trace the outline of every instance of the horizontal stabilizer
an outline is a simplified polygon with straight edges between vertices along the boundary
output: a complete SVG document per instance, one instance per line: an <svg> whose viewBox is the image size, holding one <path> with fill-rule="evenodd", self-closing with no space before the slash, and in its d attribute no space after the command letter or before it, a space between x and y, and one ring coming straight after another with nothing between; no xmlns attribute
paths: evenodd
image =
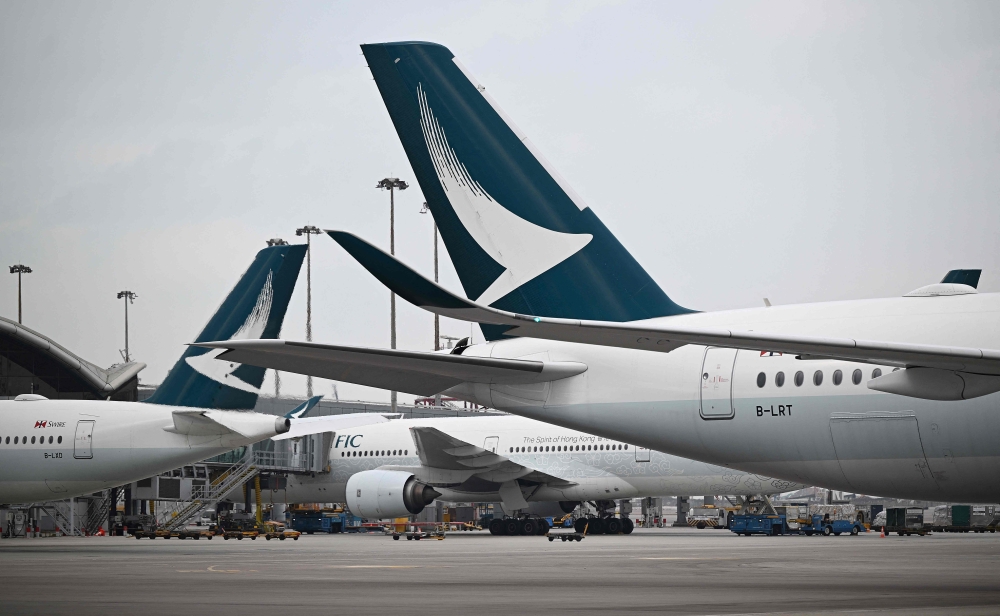
<svg viewBox="0 0 1000 616"><path fill-rule="evenodd" d="M192 436L205 436L235 434L248 438L263 439L276 434L287 432L290 426L290 419L251 412L212 410L179 410L173 412L173 425L163 428L167 431Z"/></svg>
<svg viewBox="0 0 1000 616"><path fill-rule="evenodd" d="M284 371L426 396L436 394L461 383L526 384L552 381L580 374L588 368L585 364L574 362L553 362L487 358L439 353L376 349L276 340L232 340L195 344L199 346L229 350L219 355L220 359Z"/></svg>
<svg viewBox="0 0 1000 616"><path fill-rule="evenodd" d="M505 456L475 445L446 433L436 428L423 426L409 428L423 467L460 471L470 471L469 475L477 476L488 481L503 483L521 479L563 487L575 485L574 481L541 471L512 460Z"/></svg>
<svg viewBox="0 0 1000 616"><path fill-rule="evenodd" d="M272 440L283 440L327 432L334 432L355 427L387 422L389 418L377 413L353 413L349 414L332 415L297 419L292 417L290 429L286 432L273 437Z"/></svg>
<svg viewBox="0 0 1000 616"><path fill-rule="evenodd" d="M672 324L670 318L625 323L551 318L518 314L480 305L458 296L428 280L392 256L355 236L344 232L330 231L330 235L390 290L417 306L438 314L461 320L511 326L505 332L506 336L529 337L664 352L689 344L751 350L762 350L902 367L922 367L1000 376L1000 350L915 344L911 343L832 338L750 331L737 331L721 328L695 328Z"/></svg>

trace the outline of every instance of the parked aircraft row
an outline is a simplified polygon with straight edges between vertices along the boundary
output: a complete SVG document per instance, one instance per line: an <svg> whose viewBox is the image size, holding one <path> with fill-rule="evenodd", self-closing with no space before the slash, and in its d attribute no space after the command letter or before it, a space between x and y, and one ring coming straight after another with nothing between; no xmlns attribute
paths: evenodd
<svg viewBox="0 0 1000 616"><path fill-rule="evenodd" d="M661 289L550 165L447 48L432 43L385 43L361 48L464 288L465 298L430 282L398 260L350 233L331 231L330 235L379 280L409 302L441 315L479 323L487 341L445 354L362 348L276 340L217 341L202 346L225 350L220 359L425 395L446 394L547 423L708 463L796 482L882 496L949 501L994 502L1000 492L1000 396L1000 295L976 292L980 270L954 270L941 283L925 286L901 297L703 312L679 306ZM517 478L522 494L530 490L532 482Z"/></svg>

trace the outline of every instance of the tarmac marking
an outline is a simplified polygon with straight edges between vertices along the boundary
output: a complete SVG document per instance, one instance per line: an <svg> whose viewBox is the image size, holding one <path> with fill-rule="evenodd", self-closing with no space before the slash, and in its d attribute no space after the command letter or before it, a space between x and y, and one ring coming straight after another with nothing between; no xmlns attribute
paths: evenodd
<svg viewBox="0 0 1000 616"><path fill-rule="evenodd" d="M215 568L219 565L211 565L207 569L189 570L176 570L177 572L184 573L201 573L206 572L230 574L254 572L260 572L257 570L246 570L228 569L224 570Z"/></svg>

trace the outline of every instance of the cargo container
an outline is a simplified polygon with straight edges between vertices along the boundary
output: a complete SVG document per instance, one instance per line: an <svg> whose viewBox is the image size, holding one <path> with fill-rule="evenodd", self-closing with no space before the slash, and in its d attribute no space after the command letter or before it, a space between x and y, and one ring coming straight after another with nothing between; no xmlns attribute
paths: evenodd
<svg viewBox="0 0 1000 616"><path fill-rule="evenodd" d="M924 535L928 532L924 527L924 510L921 508L888 508L886 511L886 524L885 529L886 533L890 533L894 532L901 536L905 535L909 536L913 534Z"/></svg>

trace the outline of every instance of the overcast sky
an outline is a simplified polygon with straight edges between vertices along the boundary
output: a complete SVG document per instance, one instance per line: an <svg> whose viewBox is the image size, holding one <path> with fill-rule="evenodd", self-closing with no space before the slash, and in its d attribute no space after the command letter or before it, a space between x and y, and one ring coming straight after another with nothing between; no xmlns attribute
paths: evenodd
<svg viewBox="0 0 1000 616"><path fill-rule="evenodd" d="M127 288L139 294L130 314L133 356L149 364L141 379L157 384L270 236L296 241L294 229L305 224L346 229L388 247L388 195L375 189L376 180L393 174L413 183L397 200L397 255L431 274L431 219L418 213L423 200L359 48L360 43L406 40L438 41L453 51L676 302L700 310L821 301L900 295L962 267L985 269L980 291L1000 291L1000 2L914 2L827 3L585 2L414 3L0 2L0 266L23 261L35 270L25 278L24 322L102 367L115 363L123 343L123 307L115 292ZM314 341L388 347L388 292L324 235L313 252ZM431 315L400 302L399 348L432 348ZM305 279L292 300L282 337L304 339ZM2 272L0 314L16 319L16 277ZM387 399L387 392L340 384L340 398ZM462 289L446 257L441 280L451 289ZM304 378L287 376L282 391L304 394ZM448 321L443 332L463 336L469 325ZM317 393L332 394L331 382L319 381Z"/></svg>

